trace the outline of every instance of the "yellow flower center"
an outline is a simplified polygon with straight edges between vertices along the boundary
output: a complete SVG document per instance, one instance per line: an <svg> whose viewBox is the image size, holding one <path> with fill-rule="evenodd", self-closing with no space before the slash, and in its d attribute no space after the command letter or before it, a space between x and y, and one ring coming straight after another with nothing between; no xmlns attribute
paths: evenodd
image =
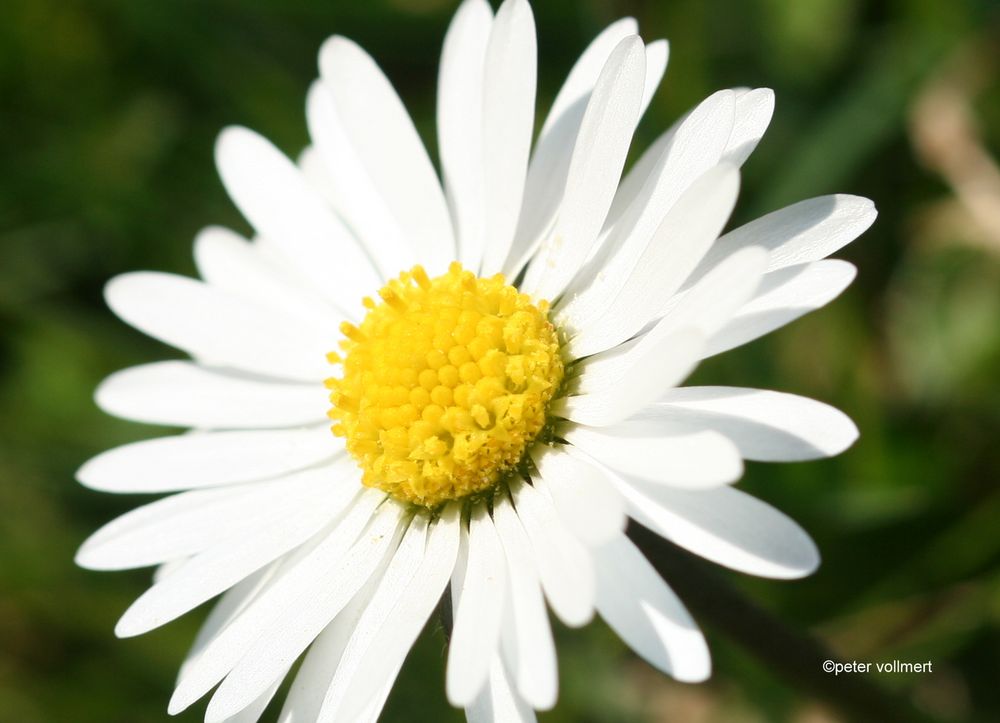
<svg viewBox="0 0 1000 723"><path fill-rule="evenodd" d="M325 381L331 391L333 434L346 438L346 446L362 468L364 485L381 489L398 499L428 507L483 492L495 486L520 462L528 445L539 435L546 423L546 409L564 374L556 330L547 318L548 302L535 302L506 283L502 274L480 279L455 261L446 273L431 280L420 265L394 279L379 291L381 302L365 297L367 313L360 326L342 323L342 354L330 353L330 361L342 365L343 376Z"/></svg>

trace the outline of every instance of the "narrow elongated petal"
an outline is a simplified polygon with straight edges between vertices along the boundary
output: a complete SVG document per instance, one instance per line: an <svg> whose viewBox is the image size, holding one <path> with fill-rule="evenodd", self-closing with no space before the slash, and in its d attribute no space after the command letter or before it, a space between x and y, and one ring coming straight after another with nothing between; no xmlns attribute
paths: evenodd
<svg viewBox="0 0 1000 723"><path fill-rule="evenodd" d="M231 510L241 513L256 509L261 499L276 497L275 485L268 483L263 485L195 491L178 494L135 508L98 529L82 545L76 556L77 564L90 569L124 569L147 566L191 555L225 538L234 529L239 531L243 519L226 514Z"/></svg>
<svg viewBox="0 0 1000 723"><path fill-rule="evenodd" d="M710 337L704 351L705 358L747 343L789 323L805 314L824 306L841 293L849 285L856 275L856 268L850 263L838 260L825 259L807 264L785 268L765 275L756 293L724 327Z"/></svg>
<svg viewBox="0 0 1000 723"><path fill-rule="evenodd" d="M190 556L252 532L258 527L280 524L283 517L293 513L298 505L298 495L317 495L320 505L331 499L333 504L349 490L346 478L350 471L343 463L267 481L211 490L198 490L174 495L135 509L105 525L87 539L77 554L76 563L92 569L124 569L147 566ZM188 565L180 563L176 572Z"/></svg>
<svg viewBox="0 0 1000 723"><path fill-rule="evenodd" d="M607 351L596 354L580 362L581 372L571 387L576 394L611 395L618 387L634 388L639 402L652 400L654 391L636 386L634 371L643 357L652 362L662 358L663 364L655 373L664 383L657 388L669 388L679 382L694 368L704 351L704 339L711 337L730 321L759 287L767 261L767 252L757 247L743 248L721 263L692 288L673 297L668 302L664 316L640 335ZM672 381L663 375L668 373L667 367L673 367L675 376Z"/></svg>
<svg viewBox="0 0 1000 723"><path fill-rule="evenodd" d="M639 344L613 363L594 369L585 368L581 381L581 387L592 391L562 398L553 403L550 413L583 424L598 427L613 425L627 418L682 381L692 370L703 355L704 339L698 332L683 330L674 334Z"/></svg>
<svg viewBox="0 0 1000 723"><path fill-rule="evenodd" d="M332 96L336 111L347 137L389 212L407 234L418 258L431 273L441 273L456 253L453 233L442 188L422 142L406 110L392 86L373 59L353 41L335 35L321 47L319 63L322 79Z"/></svg>
<svg viewBox="0 0 1000 723"><path fill-rule="evenodd" d="M563 524L550 499L527 483L520 483L514 487L514 504L532 549L543 590L556 615L568 626L577 627L584 625L593 617L594 581L592 563L586 550Z"/></svg>
<svg viewBox="0 0 1000 723"><path fill-rule="evenodd" d="M597 574L597 608L600 614L623 640L639 655L657 668L679 680L687 682L699 682L708 678L711 668L709 652L703 636L683 605L634 544L625 535L619 535L595 549L595 567Z"/></svg>
<svg viewBox="0 0 1000 723"><path fill-rule="evenodd" d="M488 275L501 271L510 251L521 208L534 124L537 60L537 51L533 13L527 0L505 0L498 10L491 31L486 51L483 105L483 172L485 180L485 221L486 243L481 273Z"/></svg>
<svg viewBox="0 0 1000 723"><path fill-rule="evenodd" d="M371 593L367 595L364 605L350 629L345 630L348 636L344 643L342 652L322 700L322 707L313 718L318 721L335 720L337 710L354 680L355 674L369 653L371 644L382 628L391 624L392 612L415 574L425 554L428 527L426 518L417 515L412 521L400 546L384 564L385 571L376 573L380 578ZM334 625L341 629L351 624L350 620L343 621L335 620ZM337 615L338 619L350 610L346 609Z"/></svg>
<svg viewBox="0 0 1000 723"><path fill-rule="evenodd" d="M524 201L510 258L506 272L516 271L514 265L547 231L555 218L565 187L570 160L587 103L599 76L613 50L623 38L637 33L637 24L633 18L624 18L611 24L595 38L575 63L554 101L543 125L530 160L524 192Z"/></svg>
<svg viewBox="0 0 1000 723"><path fill-rule="evenodd" d="M334 347L337 339L333 332L320 329L274 309L243 299L194 279L158 272L134 272L117 276L105 288L106 302L120 318L146 334L197 357L236 368L269 376L302 381L320 381L330 374L325 354Z"/></svg>
<svg viewBox="0 0 1000 723"><path fill-rule="evenodd" d="M293 427L318 423L325 420L329 404L323 386L276 382L238 375L183 361L165 361L132 367L112 374L101 383L95 394L96 404L107 413L136 421L165 425L205 428L239 428L243 429Z"/></svg>
<svg viewBox="0 0 1000 723"><path fill-rule="evenodd" d="M370 709L373 700L384 700L388 686L392 685L407 653L436 606L453 571L459 545L459 511L457 505L450 505L431 528L424 558L393 612L392 624L384 627L372 643L371 651L355 677L357 683L351 687L339 711L340 720L350 721L361 720L364 713Z"/></svg>
<svg viewBox="0 0 1000 723"><path fill-rule="evenodd" d="M141 634L169 622L222 592L251 573L303 543L318 532L350 502L353 491L349 486L331 485L325 493L318 489L311 490L311 504L305 511L300 504L287 504L277 508L273 517L266 525L258 525L255 535L242 535L242 544L233 544L233 540L225 540L197 554L178 571L152 587L133 603L118 622L115 632L120 637L130 637ZM315 486L315 476L302 473L303 477ZM297 495L291 499L297 502L302 499Z"/></svg>
<svg viewBox="0 0 1000 723"><path fill-rule="evenodd" d="M616 483L628 502L630 514L635 520L666 538L698 555L724 566L753 575L783 579L799 578L811 574L819 565L819 555L814 543L795 522L771 506L734 488L726 486L699 490L681 490L617 477Z"/></svg>
<svg viewBox="0 0 1000 723"><path fill-rule="evenodd" d="M684 433L680 427L657 423L644 417L600 430L582 427L566 430L565 438L574 446L620 473L658 484L681 488L699 489L723 485L736 481L744 471L738 448L723 435L713 431Z"/></svg>
<svg viewBox="0 0 1000 723"><path fill-rule="evenodd" d="M340 664L349 641L359 634L358 626L373 597L388 564L388 560L383 560L382 564L350 602L319 635L310 647L294 680L278 719L280 723L301 723L305 721L318 721L325 702L332 692L331 685L337 672L341 670Z"/></svg>
<svg viewBox="0 0 1000 723"><path fill-rule="evenodd" d="M734 207L739 188L739 172L731 166L721 165L708 171L683 194L660 224L655 236L643 252L614 297L609 299L600 317L586 326L575 328L568 350L575 356L585 356L611 347L628 339L661 314L668 301L698 264L720 232Z"/></svg>
<svg viewBox="0 0 1000 723"><path fill-rule="evenodd" d="M768 88L758 88L741 93L736 97L735 122L723 156L724 161L740 166L747 160L760 141L770 122L774 108L774 92Z"/></svg>
<svg viewBox="0 0 1000 723"><path fill-rule="evenodd" d="M403 533L401 508L387 504L382 507L369 526L338 564L327 572L327 579L316 581L309 600L301 600L292 624L274 626L264 632L224 680L211 700L206 715L206 723L214 723L240 710L270 686L298 657L335 616L342 610L378 568L382 559L399 553L401 562L412 563L419 560L423 546L423 528L418 526L403 547L400 543ZM406 570L411 575L412 566Z"/></svg>
<svg viewBox="0 0 1000 723"><path fill-rule="evenodd" d="M762 285L768 261L768 252L761 248L752 246L742 248L725 259L688 289L677 294L668 301L663 310L663 316L645 336L653 338L661 337L680 329L696 329L706 338L710 338L728 324L750 301Z"/></svg>
<svg viewBox="0 0 1000 723"><path fill-rule="evenodd" d="M623 229L616 232L624 239L633 227L639 228L637 220L649 213L657 225L670 207L691 183L720 162L734 126L735 96L732 90L721 90L708 97L689 113L678 121L647 148L621 181L605 222L605 227L609 228L624 222ZM612 244L608 248L614 250L618 245Z"/></svg>
<svg viewBox="0 0 1000 723"><path fill-rule="evenodd" d="M644 114L661 82L666 70L669 57L670 46L667 40L661 39L645 45L645 82L640 111L640 117Z"/></svg>
<svg viewBox="0 0 1000 723"><path fill-rule="evenodd" d="M575 62L554 100L540 132L538 146L540 150L546 139L558 125L564 124L567 114L581 99L586 100L590 95L611 54L623 39L629 36L638 34L638 24L634 18L626 17L613 22L597 35Z"/></svg>
<svg viewBox="0 0 1000 723"><path fill-rule="evenodd" d="M332 92L324 81L317 79L309 89L306 102L306 114L310 135L315 145L316 160L329 187L328 194L336 199L336 210L363 243L365 249L384 278L395 276L402 269L408 268L418 261L417 250L413 241L394 214L387 200L376 185L355 148L336 106ZM355 305L360 297L351 300Z"/></svg>
<svg viewBox="0 0 1000 723"><path fill-rule="evenodd" d="M483 143L485 60L493 19L492 9L486 0L465 0L456 13L445 37L438 78L437 122L438 142L446 192L454 223L458 247L458 258L466 268L478 271L485 249L486 238L485 217L486 191L483 170L484 147Z"/></svg>
<svg viewBox="0 0 1000 723"><path fill-rule="evenodd" d="M641 186L624 182L620 185L603 231L600 245L558 305L559 317L572 326L583 329L600 319L625 285L651 244L658 242L657 232L673 207L693 183L719 162L733 123L733 98L730 92L721 92L707 99L679 124L659 150L651 156Z"/></svg>
<svg viewBox="0 0 1000 723"><path fill-rule="evenodd" d="M181 665L178 678L182 678L190 665L201 653L231 622L237 618L264 589L282 565L281 560L258 570L236 584L220 596L199 630L187 655Z"/></svg>
<svg viewBox="0 0 1000 723"><path fill-rule="evenodd" d="M136 493L164 492L222 485L267 478L307 467L342 453L342 443L324 426L289 430L256 430L198 433L159 438L133 443L104 452L83 465L77 473L77 479L87 487L107 492Z"/></svg>
<svg viewBox="0 0 1000 723"><path fill-rule="evenodd" d="M76 558L78 564L93 569L124 569L147 566L192 555L216 545L252 532L256 528L280 522L283 516L293 513L299 504L297 495L317 495L321 504L325 499L336 500L349 486L350 467L345 463L326 466L277 479L209 490L197 490L174 495L137 508L117 518L93 533L81 547Z"/></svg>
<svg viewBox="0 0 1000 723"><path fill-rule="evenodd" d="M498 654L491 665L488 683L473 702L465 710L468 723L533 723L537 720L534 712L512 688L509 676Z"/></svg>
<svg viewBox="0 0 1000 723"><path fill-rule="evenodd" d="M735 443L743 458L764 461L799 461L831 456L841 453L858 438L857 428L846 415L831 406L799 396L771 391L730 387L685 387L671 390L661 398L661 402L645 409L642 416L666 421L694 430L714 430L723 434Z"/></svg>
<svg viewBox="0 0 1000 723"><path fill-rule="evenodd" d="M245 128L231 127L221 132L216 145L216 162L224 185L237 207L260 234L274 241L289 264L321 294L342 309L353 309L358 299L377 284L378 278L367 256L316 189L306 181L300 170L272 144L261 136Z"/></svg>
<svg viewBox="0 0 1000 723"><path fill-rule="evenodd" d="M552 299L560 294L586 260L594 246L614 196L635 127L638 122L645 80L645 50L637 36L630 36L621 41L612 53L596 84L583 116L570 162L565 190L553 231L547 234L529 268L524 282L526 290L542 298Z"/></svg>
<svg viewBox="0 0 1000 723"><path fill-rule="evenodd" d="M288 672L287 668L285 671L281 673L279 678L254 700L240 711L223 719L219 719L217 723L257 723L263 713L276 693ZM209 723L209 719L206 716L206 722Z"/></svg>
<svg viewBox="0 0 1000 723"><path fill-rule="evenodd" d="M330 334L336 333L344 314L308 286L300 283L294 273L267 257L260 247L247 241L234 232L221 227L208 227L199 233L194 242L195 261L200 275L210 285L230 293L282 311L318 329L325 329Z"/></svg>
<svg viewBox="0 0 1000 723"><path fill-rule="evenodd" d="M627 520L624 501L605 476L598 468L567 454L562 449L537 446L532 450L531 455L545 489L550 493L554 504L567 527L581 540L590 546L598 545L621 534L625 528Z"/></svg>
<svg viewBox="0 0 1000 723"><path fill-rule="evenodd" d="M509 632L510 650L505 649L505 656L520 696L537 709L549 709L555 704L558 688L557 666L554 642L530 542L509 499L505 497L494 505L494 522L506 556L508 580L508 620L513 629Z"/></svg>
<svg viewBox="0 0 1000 723"><path fill-rule="evenodd" d="M177 558L158 565L154 571L152 579L153 583L156 583L165 578L180 568L189 558L185 557L181 558Z"/></svg>
<svg viewBox="0 0 1000 723"><path fill-rule="evenodd" d="M516 275L551 226L558 212L566 187L572 154L586 107L598 77L613 49L622 39L637 32L633 19L623 19L611 25L596 38L574 67L553 105L532 156L525 192L524 205L515 241L504 272L511 276ZM665 40L659 40L645 46L646 63L645 82L640 114L644 113L665 71L670 48Z"/></svg>
<svg viewBox="0 0 1000 723"><path fill-rule="evenodd" d="M341 560L368 524L372 514L385 497L373 491L365 491L356 496L342 516L322 539L300 557L289 560L246 609L202 649L196 658L190 661L180 678L168 710L172 715L184 709L207 692L231 671L265 631L276 625L280 625L288 610L296 610L311 598L313 589L321 580L324 585L332 586L329 571Z"/></svg>
<svg viewBox="0 0 1000 723"><path fill-rule="evenodd" d="M323 156L314 140L313 144L305 147L301 152L297 160L297 165L306 180L348 225L351 225L350 219L345 214L347 203L334 179L334 175L324 160ZM359 234L357 228L351 227L359 241L368 247L367 239ZM308 116L308 95L307 97L307 120Z"/></svg>
<svg viewBox="0 0 1000 723"><path fill-rule="evenodd" d="M874 205L869 199L846 195L832 195L809 199L768 214L727 233L717 241L689 280L687 286L695 283L722 260L739 249L748 246L760 246L771 253L767 271L774 271L790 266L796 266L825 258L852 241L873 223L877 215Z"/></svg>
<svg viewBox="0 0 1000 723"><path fill-rule="evenodd" d="M446 691L450 702L457 707L467 705L476 697L488 678L490 665L497 652L506 591L506 559L497 532L483 503L473 510L466 539L468 548L465 557L466 566L461 576L461 586L455 589L457 602L447 665Z"/></svg>

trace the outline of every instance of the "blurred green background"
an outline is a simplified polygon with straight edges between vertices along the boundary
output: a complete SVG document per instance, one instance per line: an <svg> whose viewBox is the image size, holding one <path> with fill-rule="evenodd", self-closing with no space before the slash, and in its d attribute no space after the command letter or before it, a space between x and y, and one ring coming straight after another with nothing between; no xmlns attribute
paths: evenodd
<svg viewBox="0 0 1000 723"><path fill-rule="evenodd" d="M782 389L830 402L852 415L863 432L859 444L837 459L801 465L750 465L743 485L795 517L813 534L825 556L821 571L807 580L783 584L723 574L784 621L819 635L848 660L933 660L933 674L878 676L877 681L942 721L1000 721L1000 171L1000 9L995 2L818 0L672 1L541 0L534 5L540 39L540 115L580 51L605 24L622 15L636 15L646 39L668 36L672 43L671 67L637 135L640 149L681 113L715 89L740 85L771 86L777 93L777 112L768 134L747 166L736 223L805 197L837 191L871 196L881 212L873 229L838 255L857 264L860 278L837 302L772 336L705 364L695 381ZM5 0L0 11L0 523L0 722L162 721L176 670L204 610L139 639L118 641L111 632L116 618L149 582L149 571L99 575L74 568L73 551L92 529L142 500L88 492L72 481L75 468L101 450L163 431L110 419L92 405L97 381L118 368L174 354L118 322L102 304L101 285L119 271L149 268L194 273L189 244L201 226L219 222L246 229L215 176L211 146L220 127L237 122L261 131L293 156L305 145L304 99L321 41L331 33L347 34L371 51L403 94L426 140L432 142L437 55L454 3L449 0L142 2L123 0ZM580 631L560 631L561 696L548 721L844 721L707 625L716 674L703 686L677 685L633 657L600 622ZM459 720L443 697L443 637L434 625L411 655L384 720ZM176 719L200 721L204 703Z"/></svg>

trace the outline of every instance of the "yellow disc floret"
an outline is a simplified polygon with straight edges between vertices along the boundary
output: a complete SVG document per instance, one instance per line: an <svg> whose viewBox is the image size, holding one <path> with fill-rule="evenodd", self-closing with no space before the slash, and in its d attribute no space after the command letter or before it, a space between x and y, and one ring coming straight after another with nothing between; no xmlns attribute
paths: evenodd
<svg viewBox="0 0 1000 723"><path fill-rule="evenodd" d="M363 484L383 490L400 500L430 507L488 490L521 461L526 448L545 427L547 405L562 381L563 367L556 330L547 318L548 302L536 303L506 283L502 274L480 279L454 262L446 273L431 280L420 265L394 279L379 291L382 302L363 299L368 312L360 326L343 323L342 354L330 353L330 361L343 365L343 377L326 380L331 390L333 433L342 437L363 471Z"/></svg>

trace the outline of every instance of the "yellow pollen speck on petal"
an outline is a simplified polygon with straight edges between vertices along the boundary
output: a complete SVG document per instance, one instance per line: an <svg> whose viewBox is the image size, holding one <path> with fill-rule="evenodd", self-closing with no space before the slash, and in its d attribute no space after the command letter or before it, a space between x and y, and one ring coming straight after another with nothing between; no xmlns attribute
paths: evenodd
<svg viewBox="0 0 1000 723"><path fill-rule="evenodd" d="M527 447L545 427L547 406L560 385L564 372L557 332L548 319L548 302L537 302L506 283L502 274L480 279L454 262L444 275L431 279L420 265L391 281L379 291L380 304L365 298L367 314L360 325L342 324L341 354L331 353L328 360L342 366L342 376L326 380L332 404L333 433L342 438L362 469L364 485L381 489L400 500L430 507L491 489L521 461Z"/></svg>

